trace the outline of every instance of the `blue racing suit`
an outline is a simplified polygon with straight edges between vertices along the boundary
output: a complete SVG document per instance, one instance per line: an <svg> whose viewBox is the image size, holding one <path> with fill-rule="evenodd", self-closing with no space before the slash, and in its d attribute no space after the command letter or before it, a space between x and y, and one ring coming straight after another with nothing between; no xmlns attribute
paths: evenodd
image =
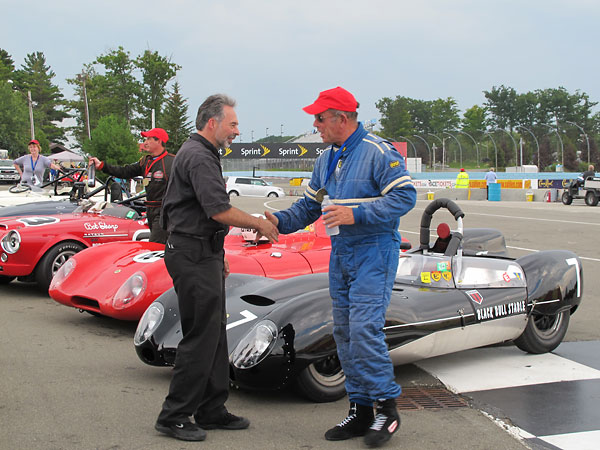
<svg viewBox="0 0 600 450"><path fill-rule="evenodd" d="M398 264L400 243L399 218L415 207L416 193L402 156L388 141L367 132L359 123L354 147L343 152L334 172L326 183L330 153L341 151L336 146L329 147L317 160L308 186L303 197L286 210L276 212L279 231L284 234L296 231L315 221L321 213L320 204L315 197L318 190L324 187L334 203L353 208L354 225L341 225L339 234L331 237L332 247L329 269L330 292L333 302L334 336L340 361L346 377L346 388L350 401L371 406L375 400L397 398L402 390L395 382L393 367L384 338L383 328Z"/></svg>

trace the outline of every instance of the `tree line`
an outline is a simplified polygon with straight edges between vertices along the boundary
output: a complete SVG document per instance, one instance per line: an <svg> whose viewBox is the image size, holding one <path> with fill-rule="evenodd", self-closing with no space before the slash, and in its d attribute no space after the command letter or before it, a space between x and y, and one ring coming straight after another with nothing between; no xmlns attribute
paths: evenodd
<svg viewBox="0 0 600 450"><path fill-rule="evenodd" d="M139 132L152 128L152 110L155 114L155 126L164 128L169 135L167 150L175 153L193 130L188 114L188 101L181 95L179 84L174 80L181 67L156 51L148 50L133 58L122 46L99 56L93 61L82 66L82 72L66 80L74 88L74 99L66 99L53 80L55 75L42 52L34 52L27 55L21 67L17 68L11 55L5 49L0 49L0 148L7 148L13 158L23 153L30 138L30 128L28 91L31 95L35 136L45 150L51 142L65 144L68 132L72 135L77 145L86 152L113 163L132 162L139 158L138 148ZM74 118L75 125L70 127L59 126L67 118Z"/></svg>
<svg viewBox="0 0 600 450"><path fill-rule="evenodd" d="M83 65L81 72L66 80L74 89L73 99L66 99L54 81L55 75L42 52L28 53L19 69L6 49L0 49L0 148L8 148L12 157L25 152L25 144L30 138L30 125L27 92L31 93L36 138L46 150L50 142L65 143L69 132L83 151L115 163L131 162L139 157L137 143L140 131L151 128L151 111L155 112L155 124L168 132L170 139L166 147L174 154L193 129L188 116L188 101L181 95L176 76L182 67L156 51L148 50L135 57L120 46ZM409 157L414 153L430 166L448 165L474 167L520 165L522 158L523 163L538 165L541 170L552 170L556 164L564 162L565 170L579 171L589 161L597 165L600 161L597 145L600 129L600 114L591 112L596 103L590 100L587 94L578 90L572 94L562 87L522 93L503 85L484 92L485 102L481 105L474 105L461 115L454 98L424 100L401 96L383 98L375 103L381 115L379 134L393 140L409 141ZM75 125L71 127L60 126L62 121L68 118L74 119Z"/></svg>
<svg viewBox="0 0 600 450"><path fill-rule="evenodd" d="M592 114L592 109L597 103L590 100L588 94L578 91L570 93L562 87L551 89L541 89L520 94L513 88L502 85L483 92L486 100L482 105L473 105L461 117L455 99L450 98L427 101L401 96L380 99L376 105L382 116L380 135L395 140L408 141L409 157L414 151L427 164L459 166L461 161L464 166L479 167L518 165L523 164L537 165L541 171L554 169L557 164L563 164L566 170L579 171L587 167L588 161L597 165L600 161L597 143L600 130L600 113ZM443 161L442 146L447 149L447 158ZM433 145L439 149L434 158Z"/></svg>

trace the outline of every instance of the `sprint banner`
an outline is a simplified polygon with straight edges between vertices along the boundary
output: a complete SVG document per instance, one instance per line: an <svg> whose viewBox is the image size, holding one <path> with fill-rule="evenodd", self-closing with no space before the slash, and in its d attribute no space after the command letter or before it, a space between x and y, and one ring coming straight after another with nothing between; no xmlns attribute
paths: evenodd
<svg viewBox="0 0 600 450"><path fill-rule="evenodd" d="M219 149L221 158L234 159L302 159L316 158L322 154L328 146L322 143L235 143L225 149Z"/></svg>

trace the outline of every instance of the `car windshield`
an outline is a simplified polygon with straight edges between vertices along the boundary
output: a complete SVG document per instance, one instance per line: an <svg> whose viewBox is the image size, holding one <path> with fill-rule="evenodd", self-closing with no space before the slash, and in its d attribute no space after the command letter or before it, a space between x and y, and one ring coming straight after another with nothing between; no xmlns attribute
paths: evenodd
<svg viewBox="0 0 600 450"><path fill-rule="evenodd" d="M401 253L396 276L396 283L426 286L440 288L454 288L451 266L451 258L447 256L433 256L418 254L411 254Z"/></svg>
<svg viewBox="0 0 600 450"><path fill-rule="evenodd" d="M457 256L436 256L417 254L409 254L403 253L400 257L396 277L396 283L407 284L436 288L451 288L456 287L462 289L480 287L500 288L515 287L526 287L525 275L521 267L514 260L500 259L485 257Z"/></svg>

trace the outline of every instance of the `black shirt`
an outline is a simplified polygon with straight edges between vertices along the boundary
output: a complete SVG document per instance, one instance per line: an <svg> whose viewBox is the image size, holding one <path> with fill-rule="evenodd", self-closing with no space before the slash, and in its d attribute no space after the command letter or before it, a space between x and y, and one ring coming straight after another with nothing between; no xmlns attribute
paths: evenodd
<svg viewBox="0 0 600 450"><path fill-rule="evenodd" d="M195 132L182 146L175 157L167 190L163 200L163 221L168 232L205 237L209 237L219 230L227 231L229 227L210 218L210 217L231 208L223 177L218 150L207 140Z"/></svg>
<svg viewBox="0 0 600 450"><path fill-rule="evenodd" d="M111 165L105 162L102 167L102 171L119 178L127 179L139 176L144 177L144 184L146 192L146 206L151 207L160 207L165 193L173 162L175 155L168 153L166 150L157 157L150 155L146 155L135 163L123 166L117 166Z"/></svg>

